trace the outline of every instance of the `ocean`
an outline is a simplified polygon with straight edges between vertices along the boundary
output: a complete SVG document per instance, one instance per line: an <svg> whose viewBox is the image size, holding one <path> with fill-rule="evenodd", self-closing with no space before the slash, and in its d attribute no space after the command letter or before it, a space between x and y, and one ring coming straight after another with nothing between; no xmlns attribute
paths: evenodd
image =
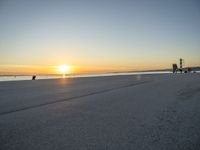
<svg viewBox="0 0 200 150"><path fill-rule="evenodd" d="M79 75L81 74L74 75L76 74L70 75L38 75L36 76L36 80L47 79L51 79L68 78L74 78L91 77L95 77L108 76L125 75L132 75L153 74L161 74L172 73L168 71L157 71L155 72L138 72L122 73L111 73L95 74L83 74ZM30 75L0 75L0 82L5 81L17 81L28 80L32 80L32 76Z"/></svg>

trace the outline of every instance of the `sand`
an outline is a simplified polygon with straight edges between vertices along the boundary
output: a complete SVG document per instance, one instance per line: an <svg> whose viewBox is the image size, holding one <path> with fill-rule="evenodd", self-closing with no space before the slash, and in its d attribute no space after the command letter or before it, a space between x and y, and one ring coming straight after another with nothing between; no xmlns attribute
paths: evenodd
<svg viewBox="0 0 200 150"><path fill-rule="evenodd" d="M0 82L0 150L28 150L42 150L46 149L51 150L59 150L63 149L74 150L85 150L89 149L108 150L127 150L131 149L144 150L153 150L157 149L162 150L185 150L191 149L194 150L200 150L200 74L174 74L152 75L135 75L123 76L101 77L61 79L26 81Z"/></svg>

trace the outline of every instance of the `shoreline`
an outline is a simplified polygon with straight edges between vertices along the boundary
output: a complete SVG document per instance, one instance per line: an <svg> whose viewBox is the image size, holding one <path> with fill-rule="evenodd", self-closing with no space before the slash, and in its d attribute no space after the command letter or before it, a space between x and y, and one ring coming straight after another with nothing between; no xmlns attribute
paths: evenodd
<svg viewBox="0 0 200 150"><path fill-rule="evenodd" d="M155 71L157 72L139 72L123 73L112 73L96 74L88 74L78 75L80 74L76 75L65 75L67 76L59 75L38 75L36 76L36 80L56 79L69 78L85 78L96 77L113 76L120 76L135 75L139 75L150 74L148 75L155 74L171 74L171 72L167 71L159 71L161 72ZM32 79L32 75L22 75L14 76L16 75L2 76L4 75L0 76L0 83L2 82L19 81L25 81L30 80Z"/></svg>

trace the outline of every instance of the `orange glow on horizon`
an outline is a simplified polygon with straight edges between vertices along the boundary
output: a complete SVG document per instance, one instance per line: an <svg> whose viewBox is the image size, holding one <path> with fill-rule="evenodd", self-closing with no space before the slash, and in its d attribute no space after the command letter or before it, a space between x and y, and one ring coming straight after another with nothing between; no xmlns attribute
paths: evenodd
<svg viewBox="0 0 200 150"><path fill-rule="evenodd" d="M151 70L158 69L167 69L171 68L171 64L169 63L164 62L161 64L156 63L154 62L150 62L148 65L140 63L136 63L132 65L124 65L120 66L116 65L72 65L0 65L0 74L3 75L22 75L45 74L92 74L101 73L118 72L137 71Z"/></svg>
<svg viewBox="0 0 200 150"><path fill-rule="evenodd" d="M70 68L72 68L68 65L59 65L61 66L57 66L57 68L59 72L59 73L64 74L69 74L70 72Z"/></svg>

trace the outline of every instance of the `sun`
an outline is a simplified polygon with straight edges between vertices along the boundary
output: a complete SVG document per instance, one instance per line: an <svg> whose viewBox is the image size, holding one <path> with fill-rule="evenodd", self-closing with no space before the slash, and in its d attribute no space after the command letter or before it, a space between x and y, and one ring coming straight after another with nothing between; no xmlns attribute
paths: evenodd
<svg viewBox="0 0 200 150"><path fill-rule="evenodd" d="M61 65L57 67L59 72L63 74L69 73L70 71L70 66L66 65Z"/></svg>

